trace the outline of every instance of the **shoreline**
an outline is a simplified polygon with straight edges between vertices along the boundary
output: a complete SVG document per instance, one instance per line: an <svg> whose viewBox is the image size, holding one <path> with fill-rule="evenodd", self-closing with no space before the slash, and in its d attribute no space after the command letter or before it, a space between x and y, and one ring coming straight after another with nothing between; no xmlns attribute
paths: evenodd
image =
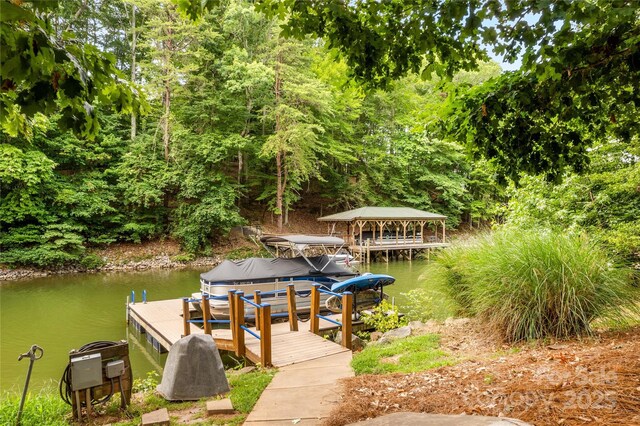
<svg viewBox="0 0 640 426"><path fill-rule="evenodd" d="M59 275L86 273L142 271L154 269L180 269L194 267L210 266L213 267L222 262L223 256L201 257L197 258L192 261L174 261L170 255L159 255L151 258L138 261L108 262L104 265L99 267L90 269L79 266L72 266L57 268L45 269L25 267L12 269L8 268L0 268L0 284L3 282L12 282Z"/></svg>

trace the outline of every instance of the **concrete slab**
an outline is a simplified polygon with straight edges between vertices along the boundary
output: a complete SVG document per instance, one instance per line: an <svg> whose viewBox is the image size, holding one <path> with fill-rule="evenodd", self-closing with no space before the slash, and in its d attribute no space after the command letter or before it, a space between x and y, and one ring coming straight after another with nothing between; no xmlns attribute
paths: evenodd
<svg viewBox="0 0 640 426"><path fill-rule="evenodd" d="M340 353L315 359L314 360L306 361L301 363L293 364L280 368L280 371L289 371L301 369L310 369L328 366L331 367L350 366L352 358L352 351L346 351Z"/></svg>
<svg viewBox="0 0 640 426"><path fill-rule="evenodd" d="M226 414L231 414L235 413L233 406L229 398L218 400L211 400L206 402L206 408L208 416L209 415Z"/></svg>
<svg viewBox="0 0 640 426"><path fill-rule="evenodd" d="M293 419L291 420L286 420L264 421L247 421L243 424L249 426L293 426L291 425L300 426L313 426L320 425L323 421L320 419Z"/></svg>
<svg viewBox="0 0 640 426"><path fill-rule="evenodd" d="M142 423L141 421L142 426L169 426L170 423L168 411L166 408L163 408L152 412L146 413L142 415Z"/></svg>
<svg viewBox="0 0 640 426"><path fill-rule="evenodd" d="M291 421L297 419L319 419L326 418L330 412L337 404L340 400L340 394L339 389L330 386L323 388L319 388L315 386L304 387L277 389L271 389L267 388L263 393L252 411L247 418L245 422L266 421Z"/></svg>
<svg viewBox="0 0 640 426"><path fill-rule="evenodd" d="M254 408L245 421L245 425L254 426L298 425L303 426L321 424L322 419L326 419L334 407L340 402L341 394L340 379L354 375L350 365L353 354L349 351L336 354L280 368L272 381L262 394Z"/></svg>
<svg viewBox="0 0 640 426"><path fill-rule="evenodd" d="M422 413L401 412L391 414L351 424L350 426L395 426L399 425L406 426L517 426L532 426L529 424L516 419L507 418L469 415L449 415Z"/></svg>
<svg viewBox="0 0 640 426"><path fill-rule="evenodd" d="M353 377L353 370L348 366L344 366L321 367L306 369L300 369L289 372L279 372L272 380L270 384L270 389L291 388L317 386L325 386L335 384L339 379L347 377Z"/></svg>

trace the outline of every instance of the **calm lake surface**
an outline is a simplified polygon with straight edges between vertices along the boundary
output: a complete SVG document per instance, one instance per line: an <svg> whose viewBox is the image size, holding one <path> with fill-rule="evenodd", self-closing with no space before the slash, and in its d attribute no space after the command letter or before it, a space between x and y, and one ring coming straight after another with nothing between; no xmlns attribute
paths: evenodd
<svg viewBox="0 0 640 426"><path fill-rule="evenodd" d="M30 389L56 386L68 362L68 351L98 340L129 340L130 355L134 377L145 377L148 371L161 369L167 354L161 356L147 343L144 336L140 337L127 327L125 313L126 298L133 289L139 301L144 288L148 293L148 301L184 297L199 289L199 274L209 269L204 268L196 270L157 270L153 271L66 275L3 283L0 285L0 395L5 391L21 392L29 364L28 358L17 362L19 354L27 352L33 343L45 349L43 358L35 362L30 383ZM407 299L402 295L412 289L427 285L423 274L427 261L400 262L378 263L370 265L370 272L390 274L396 278L396 283L384 289L402 309Z"/></svg>

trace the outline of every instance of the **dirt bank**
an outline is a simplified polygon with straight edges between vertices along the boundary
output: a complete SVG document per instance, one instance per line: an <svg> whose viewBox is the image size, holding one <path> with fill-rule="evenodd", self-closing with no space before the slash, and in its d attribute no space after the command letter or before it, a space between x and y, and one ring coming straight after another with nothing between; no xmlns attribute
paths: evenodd
<svg viewBox="0 0 640 426"><path fill-rule="evenodd" d="M181 250L180 245L177 241L167 239L140 243L116 243L103 248L92 248L87 251L97 256L103 264L95 268L88 268L77 265L60 267L39 268L35 267L24 267L12 268L0 266L0 281L11 281L62 274L75 273L87 273L121 271L136 271L152 269L171 269L208 266L213 267L226 258L246 257L258 252L262 249L236 229L227 236L216 242L211 249L211 255L194 258ZM326 233L326 225L316 221L318 215L305 212L295 212L290 215L290 223L283 228L282 233L296 233L319 234ZM273 218L268 213L262 223L254 226L257 230L264 233L279 233Z"/></svg>
<svg viewBox="0 0 640 426"><path fill-rule="evenodd" d="M456 365L412 374L364 375L344 381L343 403L333 413L325 424L333 426L341 425L398 411L498 416L518 418L536 425L581 425L586 424L619 425L640 424L640 326L624 332L604 332L588 339L500 348L487 353L488 346L483 342L460 344L454 342L461 337L443 335L444 347L456 352L463 347L470 358ZM483 338L472 332L471 339Z"/></svg>

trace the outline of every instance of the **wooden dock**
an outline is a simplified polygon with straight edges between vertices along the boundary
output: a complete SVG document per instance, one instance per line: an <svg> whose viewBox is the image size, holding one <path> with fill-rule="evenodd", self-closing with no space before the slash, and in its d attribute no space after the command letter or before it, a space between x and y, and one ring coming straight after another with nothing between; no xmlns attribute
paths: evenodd
<svg viewBox="0 0 640 426"><path fill-rule="evenodd" d="M361 245L353 245L349 246L349 250L357 260L363 263L371 263L371 261L378 259L387 262L392 258L400 258L408 260L414 259L418 254L426 252L428 257L431 251L447 247L451 244L440 242L428 242L405 240L396 241L392 239L381 241L372 242L367 240L365 244Z"/></svg>
<svg viewBox="0 0 640 426"><path fill-rule="evenodd" d="M272 323L271 328L271 364L276 368L350 351L351 350L310 332L310 321L304 322L298 321L298 331L291 331L291 324L287 322ZM142 333L146 333L148 339L156 349L168 351L174 343L183 337L184 328L182 299L167 300L128 304L128 317L129 323ZM232 351L235 349L231 329L212 329L211 333L219 349ZM260 356L261 352L260 341L247 333L245 338L246 350L245 356L254 363L261 362ZM320 318L320 331L328 331L338 328L335 324ZM204 330L190 322L190 334L203 334ZM329 317L339 321L342 315L338 314ZM249 329L256 332L255 327Z"/></svg>

